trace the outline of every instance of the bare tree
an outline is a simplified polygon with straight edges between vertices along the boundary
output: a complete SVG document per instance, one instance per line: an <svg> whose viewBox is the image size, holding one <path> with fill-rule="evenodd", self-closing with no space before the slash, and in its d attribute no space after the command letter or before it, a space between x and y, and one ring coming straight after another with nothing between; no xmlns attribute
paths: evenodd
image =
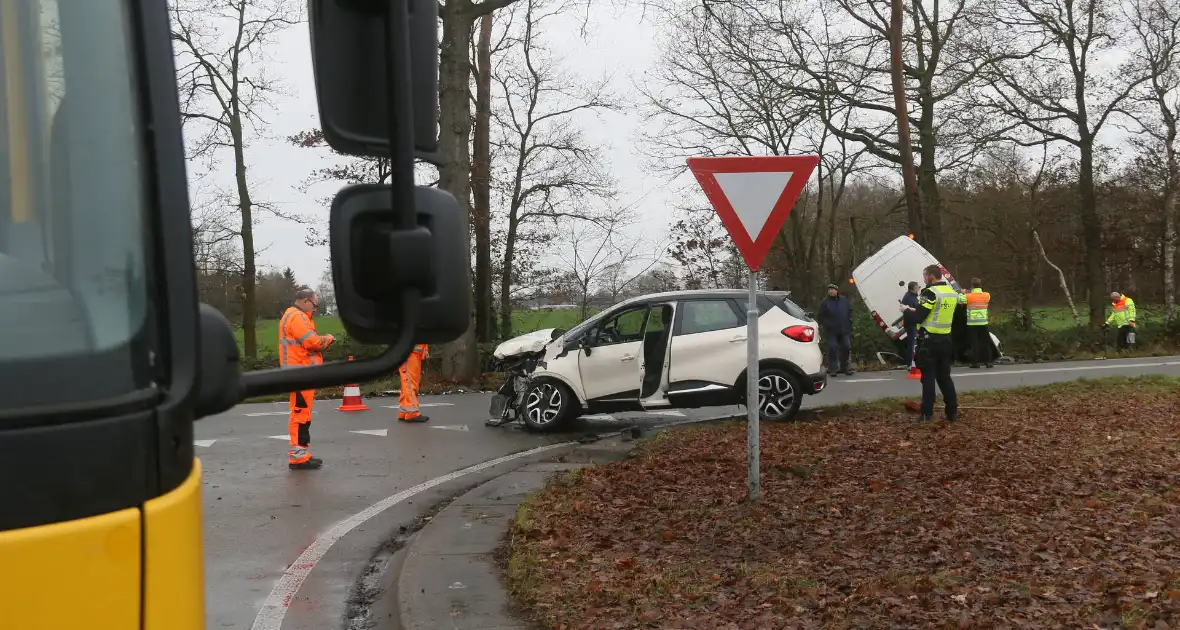
<svg viewBox="0 0 1180 630"><path fill-rule="evenodd" d="M243 351L248 358L256 358L256 249L254 235L255 210L265 210L277 216L285 216L273 206L255 200L252 195L245 153L249 140L265 124L264 109L272 105L268 99L283 88L265 71L266 47L278 32L302 20L301 3L293 0L175 0L170 7L183 123L189 139L189 153L212 162L225 150L232 151L235 183L233 198L239 213L239 231L243 264Z"/></svg>
<svg viewBox="0 0 1180 630"><path fill-rule="evenodd" d="M1160 197L1164 231L1163 244L1164 284L1166 319L1168 326L1174 321L1175 305L1175 267L1177 232L1176 223L1180 205L1180 148L1177 143L1180 114L1180 7L1166 0L1133 0L1124 7L1137 40L1131 50L1131 59L1128 64L1130 74L1144 76L1146 80L1143 92L1137 95L1138 106L1132 114L1144 136L1163 154L1165 165Z"/></svg>
<svg viewBox="0 0 1180 630"><path fill-rule="evenodd" d="M1007 0L998 4L994 19L1005 39L1031 51L1028 55L994 65L987 74L991 89L980 93L983 108L1010 119L1008 140L1028 147L1046 143L1063 143L1077 149L1079 162L1077 189L1085 255L1090 323L1094 328L1102 324L1105 297L1101 223L1098 211L1094 162L1098 135L1144 78L1123 76L1116 67L1104 72L1096 62L1112 52L1124 34L1111 0Z"/></svg>
<svg viewBox="0 0 1180 630"><path fill-rule="evenodd" d="M570 279L576 287L581 319L585 319L589 314L591 298L597 290L605 290L607 297L617 296L640 277L660 262L660 255L643 246L639 240L627 236L624 231L629 222L621 218L603 223L581 222L569 222L556 257L560 262L558 268L560 276Z"/></svg>
<svg viewBox="0 0 1180 630"><path fill-rule="evenodd" d="M471 216L471 174L472 100L470 90L472 67L470 56L475 21L515 2L517 0L444 0L440 5L440 20L441 24L439 80L439 153L443 163L439 170L439 187L453 195L459 205L463 221L469 223ZM475 330L474 325L456 341L442 347L440 353L442 377L453 381L471 382L479 371ZM470 251L470 243L466 241L464 251Z"/></svg>
<svg viewBox="0 0 1180 630"><path fill-rule="evenodd" d="M472 143L473 155L471 178L473 191L472 200L472 224L476 240L474 266L475 337L478 342L487 342L494 337L494 324L491 306L492 297L491 180L492 53L493 14L485 14L480 19L474 66L476 81L474 138Z"/></svg>
<svg viewBox="0 0 1180 630"><path fill-rule="evenodd" d="M597 209L596 201L614 198L614 183L602 160L600 148L585 135L578 123L577 116L618 108L603 79L581 87L574 78L565 75L543 44L540 31L543 22L556 16L563 7L540 0L527 0L513 8L519 25L508 35L512 42L492 72L498 98L493 113L496 130L494 141L500 161L494 176L504 209L505 236L501 257L499 308L501 335L512 336L512 283L516 279L515 264L521 241L532 229L551 231L572 221L610 222L616 219Z"/></svg>
<svg viewBox="0 0 1180 630"><path fill-rule="evenodd" d="M316 169L305 178L299 187L300 192L306 193L315 185L327 182L349 184L379 184L388 182L391 172L389 158L373 157L344 156L332 150L331 154L341 159L335 163ZM325 149L329 148L321 129L315 128L299 132L287 137L287 141L297 147L313 149ZM304 242L309 246L327 246L329 241L326 218L309 227ZM416 180L430 186L437 184L437 176L432 166L416 159L415 167ZM330 207L331 198L326 196L316 200L325 208Z"/></svg>

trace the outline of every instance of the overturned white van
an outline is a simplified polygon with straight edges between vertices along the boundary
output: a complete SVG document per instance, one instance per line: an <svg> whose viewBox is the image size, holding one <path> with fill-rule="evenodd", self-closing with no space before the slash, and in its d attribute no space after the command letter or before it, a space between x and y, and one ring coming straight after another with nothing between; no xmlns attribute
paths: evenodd
<svg viewBox="0 0 1180 630"><path fill-rule="evenodd" d="M852 273L852 281L876 323L894 344L896 351L891 358L893 363L902 364L906 338L900 301L912 280L922 284L922 270L929 265L938 265L942 271L944 278L956 291L960 289L960 285L945 267L911 237L904 235L891 241L856 267ZM957 309L952 331L956 352L956 358L961 361L969 361L970 346L966 328L966 311L961 308ZM1001 345L995 334L990 333L993 344L993 361L1002 358ZM881 362L888 363L886 357L879 355Z"/></svg>

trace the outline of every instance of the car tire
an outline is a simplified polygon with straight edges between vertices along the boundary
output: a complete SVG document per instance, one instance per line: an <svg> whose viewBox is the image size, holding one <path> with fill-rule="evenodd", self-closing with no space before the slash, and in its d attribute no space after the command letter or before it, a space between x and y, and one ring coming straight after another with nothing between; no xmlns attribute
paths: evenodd
<svg viewBox="0 0 1180 630"><path fill-rule="evenodd" d="M549 379L541 379L532 381L524 393L520 411L522 420L528 429L541 432L551 431L564 425L573 414L576 402L570 389L560 382Z"/></svg>
<svg viewBox="0 0 1180 630"><path fill-rule="evenodd" d="M760 370L759 379L759 416L761 421L778 422L793 420L799 409L802 401L803 393L799 378L790 372L779 367L765 367Z"/></svg>

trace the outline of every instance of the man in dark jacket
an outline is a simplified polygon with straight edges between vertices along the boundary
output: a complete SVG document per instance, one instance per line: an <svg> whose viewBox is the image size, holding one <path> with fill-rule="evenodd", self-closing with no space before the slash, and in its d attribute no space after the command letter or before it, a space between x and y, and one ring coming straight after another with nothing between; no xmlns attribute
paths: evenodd
<svg viewBox="0 0 1180 630"><path fill-rule="evenodd" d="M856 372L851 368L850 353L850 340L852 324L851 305L848 299L840 294L838 286L834 284L828 284L828 298L823 300L819 308L817 318L826 337L828 356L828 374L834 377L840 370L848 376Z"/></svg>
<svg viewBox="0 0 1180 630"><path fill-rule="evenodd" d="M914 367L914 353L917 334L917 309L919 305L918 299L920 287L919 282L910 282L908 286L907 291L899 301L901 305L903 316L903 324L906 335L905 360L907 367Z"/></svg>

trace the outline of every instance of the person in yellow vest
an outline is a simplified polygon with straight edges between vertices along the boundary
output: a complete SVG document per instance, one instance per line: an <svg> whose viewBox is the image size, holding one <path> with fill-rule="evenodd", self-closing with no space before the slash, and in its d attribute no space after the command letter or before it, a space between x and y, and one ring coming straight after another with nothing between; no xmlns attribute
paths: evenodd
<svg viewBox="0 0 1180 630"><path fill-rule="evenodd" d="M1103 327L1115 326L1118 332L1117 346L1120 350L1129 348L1134 342L1133 332L1136 326L1136 307L1134 302L1131 298L1114 291L1111 295L1112 305L1112 311Z"/></svg>
<svg viewBox="0 0 1180 630"><path fill-rule="evenodd" d="M918 322L918 339L917 364L921 371L922 399L920 421L932 421L936 385L943 395L947 421L956 421L958 414L957 395L951 373L954 357L954 346L951 333L955 310L966 299L943 280L943 274L939 265L930 265L923 270L923 276L926 286L919 295L916 315Z"/></svg>
<svg viewBox="0 0 1180 630"><path fill-rule="evenodd" d="M982 362L987 368L993 368L991 339L989 332L989 315L990 293L982 290L982 282L980 278L971 278L971 290L965 295L967 314L966 325L971 347L972 357L970 367L977 370Z"/></svg>
<svg viewBox="0 0 1180 630"><path fill-rule="evenodd" d="M424 344L417 344L407 360L399 369L399 374L401 385L399 400L399 407L398 420L404 422L425 422L430 419L420 413L419 393L423 363L428 355L428 346Z"/></svg>

